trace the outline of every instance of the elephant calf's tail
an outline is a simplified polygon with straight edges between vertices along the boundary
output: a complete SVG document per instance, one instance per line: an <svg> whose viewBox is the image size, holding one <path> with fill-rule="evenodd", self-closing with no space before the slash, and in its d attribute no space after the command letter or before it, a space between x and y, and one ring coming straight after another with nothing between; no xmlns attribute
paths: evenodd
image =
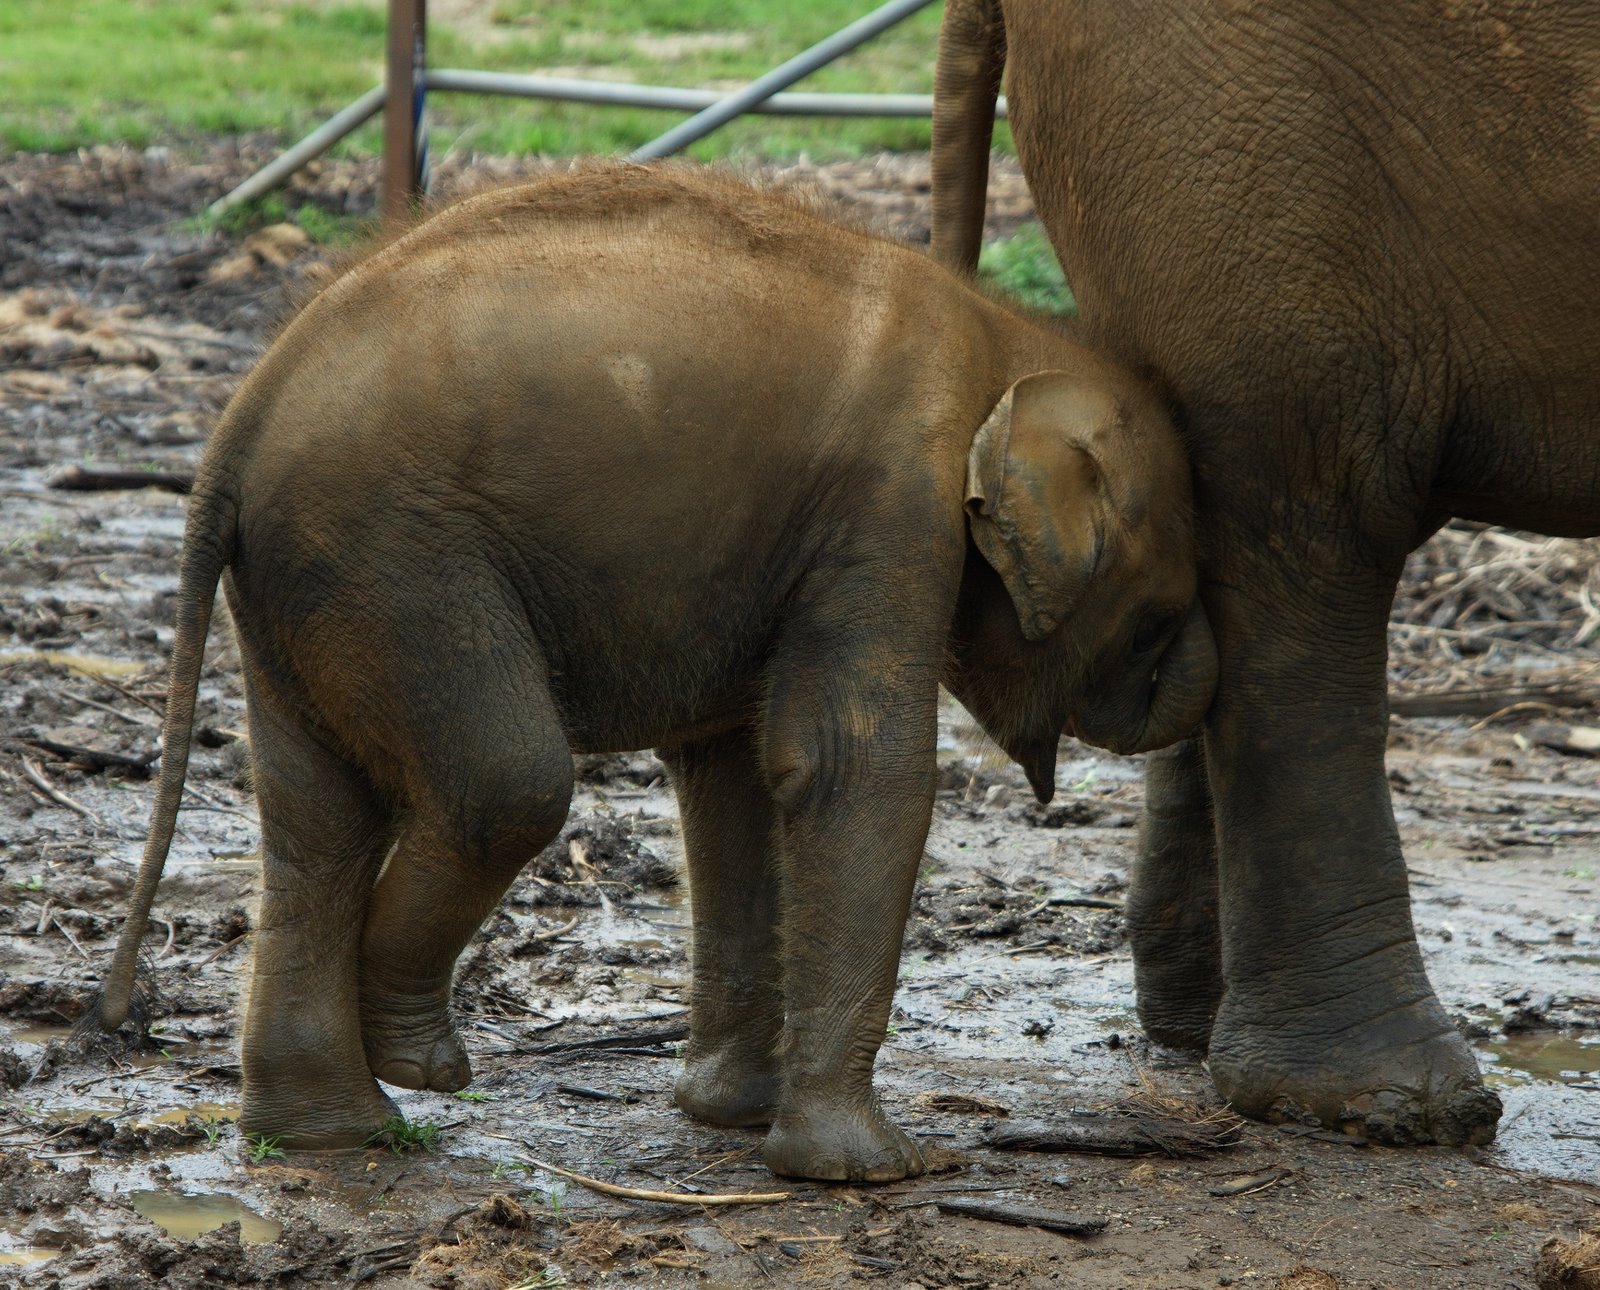
<svg viewBox="0 0 1600 1290"><path fill-rule="evenodd" d="M185 781L203 655L217 587L235 549L238 506L231 485L220 480L202 466L191 498L184 536L176 601L174 644L170 661L161 766L148 835L131 903L99 1001L98 1024L106 1032L117 1030L129 1014L139 951L174 832Z"/></svg>
<svg viewBox="0 0 1600 1290"><path fill-rule="evenodd" d="M972 273L977 266L985 213L990 151L996 107L1006 55L1006 34L998 0L948 0L940 33L935 77L932 152L932 251L937 260L953 271Z"/></svg>

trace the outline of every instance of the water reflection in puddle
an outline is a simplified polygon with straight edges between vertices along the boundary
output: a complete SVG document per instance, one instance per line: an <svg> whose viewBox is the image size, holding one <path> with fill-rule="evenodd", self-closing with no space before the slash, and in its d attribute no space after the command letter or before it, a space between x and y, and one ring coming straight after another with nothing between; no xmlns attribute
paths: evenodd
<svg viewBox="0 0 1600 1290"><path fill-rule="evenodd" d="M13 1267L33 1267L48 1261L58 1255L61 1251L50 1247L21 1244L10 1244L0 1237L0 1268Z"/></svg>
<svg viewBox="0 0 1600 1290"><path fill-rule="evenodd" d="M79 1107L49 1108L48 1119L51 1124L66 1125L81 1124L95 1118L111 1121L121 1114L124 1108L107 1106L85 1106Z"/></svg>
<svg viewBox="0 0 1600 1290"><path fill-rule="evenodd" d="M240 1223L242 1240L251 1243L270 1242L282 1234L282 1224L258 1214L231 1196L219 1193L190 1194L153 1190L141 1190L132 1193L130 1200L136 1212L160 1226L169 1235L180 1240L191 1240L235 1220Z"/></svg>
<svg viewBox="0 0 1600 1290"><path fill-rule="evenodd" d="M16 1044L42 1047L54 1040L65 1041L72 1033L72 1026L33 1024L2 1030L0 1035Z"/></svg>
<svg viewBox="0 0 1600 1290"><path fill-rule="evenodd" d="M0 650L0 666L37 661L42 661L92 676L134 676L150 669L150 663L111 658L91 654L44 650Z"/></svg>
<svg viewBox="0 0 1600 1290"><path fill-rule="evenodd" d="M1482 1044L1479 1051L1488 1067L1485 1073L1486 1081L1492 1085L1518 1085L1538 1080L1570 1084L1590 1081L1600 1077L1600 1037L1586 1038L1552 1035L1546 1031L1505 1036L1493 1042Z"/></svg>
<svg viewBox="0 0 1600 1290"><path fill-rule="evenodd" d="M188 1106L175 1108L150 1116L148 1123L184 1126L192 1116L204 1121L235 1121L239 1114L239 1106L212 1102L197 1102Z"/></svg>

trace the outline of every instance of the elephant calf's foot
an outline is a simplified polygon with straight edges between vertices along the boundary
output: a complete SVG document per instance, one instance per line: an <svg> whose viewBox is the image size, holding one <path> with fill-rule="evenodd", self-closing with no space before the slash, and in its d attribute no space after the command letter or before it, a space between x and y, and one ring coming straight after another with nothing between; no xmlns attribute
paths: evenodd
<svg viewBox="0 0 1600 1290"><path fill-rule="evenodd" d="M1159 1044L1197 1054L1206 1054L1211 1042L1214 1019L1222 997L1222 982L1214 962L1195 962L1192 955L1175 947L1150 944L1149 938L1134 938L1137 1011L1140 1024L1148 1038Z"/></svg>
<svg viewBox="0 0 1600 1290"><path fill-rule="evenodd" d="M779 1111L763 1147L764 1161L775 1174L828 1181L889 1182L922 1175L926 1166L916 1143L888 1119L874 1097L863 1103L842 1104L817 1100L783 1106Z"/></svg>
<svg viewBox="0 0 1600 1290"><path fill-rule="evenodd" d="M779 1078L773 1061L757 1061L748 1055L727 1050L695 1051L692 1047L673 1092L677 1106L692 1118L714 1124L733 1127L765 1125L772 1122L779 1092Z"/></svg>
<svg viewBox="0 0 1600 1290"><path fill-rule="evenodd" d="M364 990L361 1011L362 1040L370 1072L384 1082L401 1088L454 1092L466 1087L472 1075L469 1058L451 1020L447 1002L441 998L399 1001L381 998Z"/></svg>
<svg viewBox="0 0 1600 1290"><path fill-rule="evenodd" d="M1213 1035L1209 1065L1219 1090L1240 1113L1269 1121L1315 1121L1331 1128L1395 1146L1484 1144L1492 1140L1502 1107L1498 1096L1485 1087L1472 1053L1432 999L1360 1027L1344 1028L1323 1039L1242 1025L1230 1016L1226 1001Z"/></svg>

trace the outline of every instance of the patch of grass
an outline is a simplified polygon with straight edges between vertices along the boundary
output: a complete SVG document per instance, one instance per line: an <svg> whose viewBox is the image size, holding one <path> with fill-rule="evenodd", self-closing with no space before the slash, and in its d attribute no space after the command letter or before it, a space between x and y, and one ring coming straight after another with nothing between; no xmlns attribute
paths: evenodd
<svg viewBox="0 0 1600 1290"><path fill-rule="evenodd" d="M251 1163L260 1164L273 1159L282 1159L286 1157L286 1151L280 1147L281 1138L276 1136L250 1135L245 1138L246 1152Z"/></svg>
<svg viewBox="0 0 1600 1290"><path fill-rule="evenodd" d="M58 151L115 140L143 145L198 136L268 130L286 138L303 133L382 79L385 17L384 0L143 0L10 0L0 8L0 148ZM453 20L430 22L429 64L726 90L746 83L868 11L866 0L563 0L481 0ZM683 119L681 114L436 93L427 103L436 157L458 147L493 153L604 154L632 149ZM928 121L746 117L694 146L689 155L704 160L736 155L836 157L929 146ZM795 86L802 91L930 92L941 6L933 5ZM371 124L341 147L370 155L379 148L379 128ZM1001 127L996 146L1009 147L1009 134Z"/></svg>
<svg viewBox="0 0 1600 1290"><path fill-rule="evenodd" d="M379 78L383 58L382 11L373 4L325 5L255 4L237 0L79 0L67 6L43 0L9 0L0 10L0 95L8 108L0 124L0 146L54 150L117 140L143 145L176 136L304 127L362 92Z"/></svg>
<svg viewBox="0 0 1600 1290"><path fill-rule="evenodd" d="M1077 308L1056 256L1041 225L1036 222L1023 224L1011 237L987 245L981 250L978 271L980 279L1020 301L1025 306L1042 312L1067 316L1076 315Z"/></svg>
<svg viewBox="0 0 1600 1290"><path fill-rule="evenodd" d="M431 1152L435 1149L442 1132L441 1126L431 1121L410 1122L400 1116L393 1116L362 1145L368 1148L377 1147L387 1149L397 1156L415 1150Z"/></svg>
<svg viewBox="0 0 1600 1290"><path fill-rule="evenodd" d="M334 214L312 203L303 203L291 209L282 193L275 192L228 208L216 216L203 213L185 222L186 227L202 231L217 229L237 237L274 224L291 223L298 225L314 242L335 247L348 246L375 230L375 221L369 217Z"/></svg>

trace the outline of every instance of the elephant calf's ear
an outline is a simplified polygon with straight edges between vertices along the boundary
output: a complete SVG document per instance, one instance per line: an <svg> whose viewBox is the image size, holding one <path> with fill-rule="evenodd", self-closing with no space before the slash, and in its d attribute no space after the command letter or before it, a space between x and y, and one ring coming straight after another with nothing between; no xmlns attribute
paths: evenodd
<svg viewBox="0 0 1600 1290"><path fill-rule="evenodd" d="M1046 638L1071 614L1100 561L1102 537L1096 520L1101 508L1101 477L1093 456L1073 440L1074 404L1082 394L1081 383L1065 373L1047 372L1023 378L1006 391L972 441L968 459L966 509L974 543L1001 578L1015 606L1025 638L1036 641Z"/></svg>

